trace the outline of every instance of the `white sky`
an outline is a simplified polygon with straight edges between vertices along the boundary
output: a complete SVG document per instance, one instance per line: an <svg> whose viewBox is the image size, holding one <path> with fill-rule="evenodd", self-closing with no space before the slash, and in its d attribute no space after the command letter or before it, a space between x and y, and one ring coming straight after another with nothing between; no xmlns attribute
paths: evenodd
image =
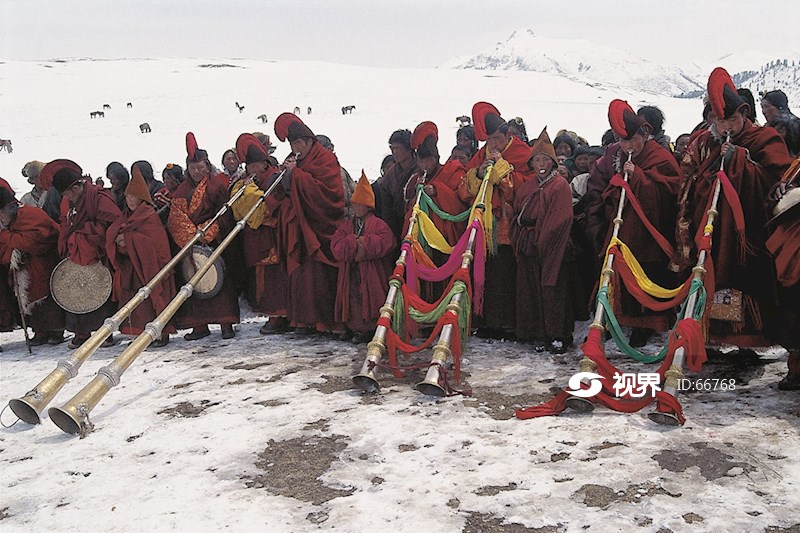
<svg viewBox="0 0 800 533"><path fill-rule="evenodd" d="M546 37L582 38L634 51L641 57L678 64L696 61L710 61L731 52L751 50L774 53L779 57L789 50L800 50L800 36L795 32L777 27L772 22L791 18L793 0L658 0L622 0L613 2L545 0L360 0L190 0L83 0L79 2L60 0L3 0L0 15L0 59L47 59L55 57L213 57L318 60L370 66L423 67L438 66L453 56L474 54L505 38L515 29L529 28Z"/></svg>

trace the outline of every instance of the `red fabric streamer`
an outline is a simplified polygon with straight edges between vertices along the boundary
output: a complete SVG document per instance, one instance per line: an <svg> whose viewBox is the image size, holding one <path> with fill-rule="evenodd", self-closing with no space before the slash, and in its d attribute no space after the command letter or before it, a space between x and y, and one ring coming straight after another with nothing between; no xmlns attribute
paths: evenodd
<svg viewBox="0 0 800 533"><path fill-rule="evenodd" d="M665 254L669 257L673 257L674 251L672 246L669 242L652 224L647 217L641 205L630 186L620 174L616 174L610 179L610 184L616 186L623 188L626 192L627 197L629 202L645 227Z"/></svg>

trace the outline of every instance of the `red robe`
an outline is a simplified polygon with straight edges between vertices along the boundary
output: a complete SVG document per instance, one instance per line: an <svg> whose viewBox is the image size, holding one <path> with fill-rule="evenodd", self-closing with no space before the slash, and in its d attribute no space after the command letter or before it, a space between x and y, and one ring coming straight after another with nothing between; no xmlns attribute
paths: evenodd
<svg viewBox="0 0 800 533"><path fill-rule="evenodd" d="M365 217L361 236L357 237L355 230L355 220L346 220L340 224L331 241L332 254L339 263L338 282L335 311L335 322L346 323L353 332L367 333L374 329L379 313L380 308L385 302L388 286L388 280L393 267L391 255L396 243L391 229L384 221L373 215ZM363 260L356 262L357 247L360 242L366 252Z"/></svg>
<svg viewBox="0 0 800 533"><path fill-rule="evenodd" d="M570 247L570 232L573 218L571 190L568 183L561 175L554 171L554 175L542 184L536 179L529 180L516 191L514 202L514 222L511 233L517 260L516 295L517 309L516 331L518 340L533 340L548 341L557 339L571 342L574 320L573 304L574 274L573 256Z"/></svg>
<svg viewBox="0 0 800 533"><path fill-rule="evenodd" d="M309 152L292 170L289 197L284 214L281 239L285 253L290 285L288 315L292 325L300 327L315 327L320 330L330 330L334 320L337 274L336 261L331 254L330 240L343 219L344 205L344 191L339 163L335 155L315 141Z"/></svg>
<svg viewBox="0 0 800 533"><path fill-rule="evenodd" d="M171 259L168 237L155 210L149 204L142 202L132 214L126 209L122 216L109 227L106 236L106 248L109 259L114 269L112 298L121 305L132 299L138 290L149 282ZM149 298L138 305L120 327L122 333L137 335L141 333L146 324L156 318L176 295L176 290L173 274L171 271L153 290ZM125 247L118 246L115 241L119 234L124 235ZM175 328L171 324L164 328L164 333L175 333Z"/></svg>
<svg viewBox="0 0 800 533"><path fill-rule="evenodd" d="M64 197L61 202L61 223L59 241L59 252L62 257L68 257L74 262L81 265L88 265L96 261L102 262L105 266L111 267L106 254L105 241L107 228L122 215L110 193L86 181L84 185L84 193L73 208ZM98 309L89 313L79 315L66 312L66 328L81 337L86 337L101 326L104 320L113 314L116 308L111 297Z"/></svg>
<svg viewBox="0 0 800 533"><path fill-rule="evenodd" d="M676 217L676 198L682 182L682 174L677 161L669 151L652 139L645 142L642 150L632 161L635 166L634 174L629 177L629 184L649 220L658 231L671 242L673 237ZM670 259L650 234L636 213L630 201L626 201L622 216L623 220L618 236L631 250L650 278L665 288L673 288L677 283L667 266ZM621 325L648 328L663 332L669 329L672 316L670 311L655 313L644 308L622 287L621 297L615 300L617 307L617 317ZM613 232L612 220L616 217L620 196L620 187L608 185L600 197L600 201L589 207L589 234L604 237L601 253L604 254ZM612 175L604 175L604 170L619 174L628 155L618 149L611 157L614 164L597 168L606 184L611 179Z"/></svg>
<svg viewBox="0 0 800 533"><path fill-rule="evenodd" d="M36 332L60 331L64 329L64 312L50 297L49 279L52 271L59 261L59 256L57 251L59 227L41 208L21 205L14 220L8 228L0 230L0 263L5 267L10 266L15 269L21 306L24 312L29 316L28 325ZM13 279L10 274L7 279L13 283ZM14 297L14 291L11 287L10 294Z"/></svg>
<svg viewBox="0 0 800 533"><path fill-rule="evenodd" d="M712 321L709 332L720 341L741 345L764 345L774 333L776 308L776 284L774 266L764 246L768 236L765 226L768 217L766 206L768 193L790 165L791 159L782 137L772 127L758 127L746 120L744 129L730 140L736 147L724 169L737 194L743 210L745 225L746 255L741 259L741 247L730 205L724 195L720 194L712 241L712 255L715 272L715 290L730 288L741 290L744 295L744 323ZM696 259L694 237L707 210L714 186L714 177L720 167L720 142L711 130L700 133L690 144L681 165L686 179L680 194L680 216L677 230L676 265L685 269L693 267Z"/></svg>
<svg viewBox="0 0 800 533"><path fill-rule="evenodd" d="M196 186L191 179L185 180L174 192L167 224L167 229L177 245L182 247L189 242L199 228L209 221L229 198L227 187L228 177L222 173L201 180ZM240 313L234 279L226 267L222 288L218 294L212 298L206 299L189 298L175 319L179 329L200 327L211 323L230 324L239 322ZM216 246L225 238L225 232L221 228L225 223L222 216L210 227L201 243ZM230 218L230 213L225 214Z"/></svg>

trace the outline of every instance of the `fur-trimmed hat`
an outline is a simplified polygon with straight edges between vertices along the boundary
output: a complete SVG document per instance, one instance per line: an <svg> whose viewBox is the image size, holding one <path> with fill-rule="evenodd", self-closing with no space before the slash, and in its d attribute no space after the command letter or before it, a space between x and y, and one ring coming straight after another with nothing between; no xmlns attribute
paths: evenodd
<svg viewBox="0 0 800 533"><path fill-rule="evenodd" d="M57 159L46 164L43 168L40 174L40 184L43 186L51 184L62 194L68 188L77 182L82 180L82 170L77 163L67 159Z"/></svg>
<svg viewBox="0 0 800 533"><path fill-rule="evenodd" d="M34 161L30 161L24 165L21 172L26 177L29 184L33 184L38 177L45 164L40 161L32 160Z"/></svg>
<svg viewBox="0 0 800 533"><path fill-rule="evenodd" d="M558 163L555 151L548 134L545 126L531 148L531 152L529 158L529 167L530 165L530 161L536 154L542 154L551 158L556 166Z"/></svg>
<svg viewBox="0 0 800 533"><path fill-rule="evenodd" d="M437 145L438 137L438 127L432 122L426 121L419 124L415 129L412 135L411 142L412 149L416 150L418 158L433 157L431 156L439 157Z"/></svg>
<svg viewBox="0 0 800 533"><path fill-rule="evenodd" d="M133 165L131 169L131 178L125 190L125 194L136 197L152 205L153 201L142 173L138 165Z"/></svg>
<svg viewBox="0 0 800 533"><path fill-rule="evenodd" d="M367 178L363 169L362 170L361 176L358 181L354 191L351 197L351 202L369 207L371 209L375 209L375 196L371 185Z"/></svg>
<svg viewBox="0 0 800 533"><path fill-rule="evenodd" d="M721 67L717 67L711 73L708 80L707 89L709 100L712 110L718 119L728 119L743 106L748 104L745 99L739 95L733 82L727 71ZM747 110L743 114L748 115Z"/></svg>
<svg viewBox="0 0 800 533"><path fill-rule="evenodd" d="M288 140L290 143L302 138L315 138L314 134L302 120L293 113L286 112L279 115L275 121L274 127L276 135L281 142Z"/></svg>
<svg viewBox="0 0 800 533"><path fill-rule="evenodd" d="M195 137L192 132L187 132L186 137L186 143L187 157L186 159L187 167L189 163L195 163L208 160L208 152L199 148Z"/></svg>
<svg viewBox="0 0 800 533"><path fill-rule="evenodd" d="M495 106L487 102L477 102L472 109L472 116L477 140L482 141L486 141L488 137L494 133L503 126L507 127L506 122L501 116L500 113Z"/></svg>
<svg viewBox="0 0 800 533"><path fill-rule="evenodd" d="M643 133L645 136L652 131L652 126L642 117L636 114L627 102L619 99L615 99L610 103L608 113L609 123L613 131L619 138L629 140L637 133ZM641 130L646 129L646 131Z"/></svg>
<svg viewBox="0 0 800 533"><path fill-rule="evenodd" d="M244 161L247 164L258 162L269 162L270 157L266 147L254 134L244 133L237 138L236 145L236 154L240 161Z"/></svg>

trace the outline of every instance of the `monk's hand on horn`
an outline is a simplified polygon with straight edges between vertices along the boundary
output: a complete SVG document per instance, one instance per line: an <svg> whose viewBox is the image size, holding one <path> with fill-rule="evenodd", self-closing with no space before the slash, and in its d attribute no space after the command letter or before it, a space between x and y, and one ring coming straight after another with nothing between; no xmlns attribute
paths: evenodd
<svg viewBox="0 0 800 533"><path fill-rule="evenodd" d="M628 176L632 176L634 172L636 167L635 166L631 161L626 161L623 166L623 172L628 174Z"/></svg>

